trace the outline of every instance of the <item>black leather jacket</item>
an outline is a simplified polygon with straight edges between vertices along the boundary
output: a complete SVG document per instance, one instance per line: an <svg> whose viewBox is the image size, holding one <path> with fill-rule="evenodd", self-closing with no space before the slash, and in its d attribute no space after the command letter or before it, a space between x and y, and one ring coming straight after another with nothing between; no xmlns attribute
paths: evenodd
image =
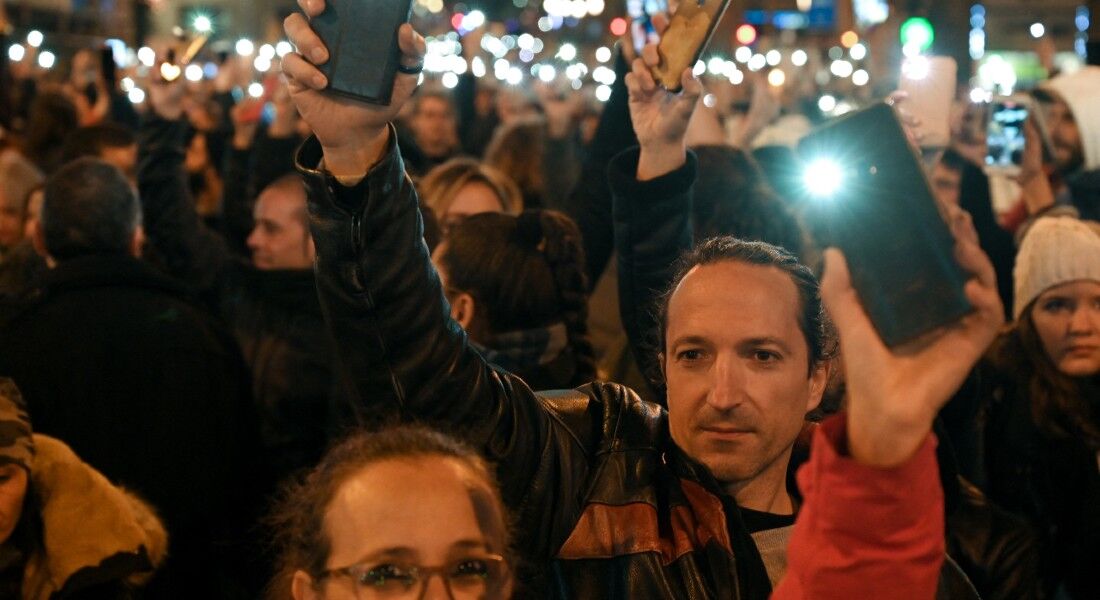
<svg viewBox="0 0 1100 600"><path fill-rule="evenodd" d="M296 159L310 192L311 227L318 252L317 281L323 312L336 340L338 357L366 410L426 424L454 433L481 450L496 466L505 501L515 517L516 545L527 565L518 575L524 597L536 595L559 598L767 598L772 590L765 567L735 503L706 469L689 458L671 440L665 411L618 384L593 383L570 392L534 393L521 379L490 367L471 347L463 330L452 320L425 244L416 195L404 169L392 135L386 155L360 183L348 188L317 168L323 155L315 139L306 140ZM970 587L965 578L947 579L940 585Z"/></svg>

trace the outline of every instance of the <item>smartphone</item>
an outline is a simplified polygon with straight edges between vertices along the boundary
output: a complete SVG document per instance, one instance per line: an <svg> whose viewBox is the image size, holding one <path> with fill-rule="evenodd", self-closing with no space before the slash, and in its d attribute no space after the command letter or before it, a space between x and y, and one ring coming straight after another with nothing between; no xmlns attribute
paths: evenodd
<svg viewBox="0 0 1100 600"><path fill-rule="evenodd" d="M985 160L985 171L990 174L996 173L1010 176L1018 174L1021 168L1026 146L1025 126L1028 120L1035 112L1032 103L1021 97L995 97L990 106L986 128L986 140L987 150Z"/></svg>
<svg viewBox="0 0 1100 600"><path fill-rule="evenodd" d="M632 20L631 31L635 51L639 53L646 44L659 42L659 36L652 21L653 15L661 13L668 14L668 5L667 0L627 0L627 11Z"/></svg>
<svg viewBox="0 0 1100 600"><path fill-rule="evenodd" d="M729 5L730 0L685 0L680 2L676 11L671 17L668 28L660 40L658 47L660 62L652 71L655 80L671 92L679 92L681 88L681 75L684 70L695 65L705 50L716 28Z"/></svg>
<svg viewBox="0 0 1100 600"><path fill-rule="evenodd" d="M895 108L880 102L859 112L851 113L815 129L798 144L799 157L807 169L803 180L808 224L820 244L839 248L847 259L854 287L866 312L885 344L893 348L954 322L974 310L963 291L968 277L954 258L955 240L942 216L915 149L909 145Z"/></svg>
<svg viewBox="0 0 1100 600"><path fill-rule="evenodd" d="M905 110L922 122L921 129L922 135L921 146L927 148L946 148L950 142L950 125L951 109L956 95L957 79L957 64L953 58L942 56L916 56L903 60L899 82L899 90L907 93L908 97L903 104Z"/></svg>
<svg viewBox="0 0 1100 600"><path fill-rule="evenodd" d="M410 20L413 0L327 0L325 12L312 20L312 27L329 50L329 60L318 68L327 76L331 92L374 104L389 105L400 56L397 36L399 27Z"/></svg>

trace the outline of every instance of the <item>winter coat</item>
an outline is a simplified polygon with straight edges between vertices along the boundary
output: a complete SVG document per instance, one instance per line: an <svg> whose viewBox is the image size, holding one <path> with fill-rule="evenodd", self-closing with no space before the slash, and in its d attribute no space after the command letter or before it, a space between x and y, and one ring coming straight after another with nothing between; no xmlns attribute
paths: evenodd
<svg viewBox="0 0 1100 600"><path fill-rule="evenodd" d="M1059 589L1066 591L1070 599L1100 598L1100 579L1096 574L1096 560L1100 555L1100 454L1079 439L1056 437L1040 429L1034 419L1025 369L1016 368L1007 373L999 361L988 359L977 366L963 388L942 413L951 439L955 440L963 474L976 483L993 502L1030 523L1040 535L1040 573L1047 595L1052 598ZM1090 400L1093 415L1100 414L1100 394ZM1100 383L1092 382L1091 391L1100 390Z"/></svg>
<svg viewBox="0 0 1100 600"><path fill-rule="evenodd" d="M618 384L594 383L570 392L536 394L518 377L491 367L470 345L461 327L450 318L439 279L424 245L416 195L406 174L392 132L387 153L362 182L348 188L316 168L322 156L318 142L310 138L296 158L310 190L311 225L318 252L318 290L340 358L360 397L373 410L451 430L482 451L496 467L504 498L516 518L516 543L531 567L519 571L519 586L554 598L766 598L773 590L764 564L733 500L708 471L672 443L665 411ZM776 598L871 597L932 597L943 558L943 511L931 440L906 465L890 470L865 468L838 452L846 425L840 420L829 423L817 437L812 462L799 476L808 498L792 537L787 576L776 592ZM890 550L882 547L884 531L896 532Z"/></svg>
<svg viewBox="0 0 1100 600"><path fill-rule="evenodd" d="M139 589L146 583L154 570L164 562L168 548L168 536L154 509L131 492L113 485L101 474L78 458L64 442L42 435L34 435L35 452L30 484L38 504L34 508L40 521L42 538L26 560L22 590L23 600L47 600L82 597L95 591L95 598L129 598L132 591Z"/></svg>
<svg viewBox="0 0 1100 600"><path fill-rule="evenodd" d="M258 437L256 420L248 393L248 377L238 346L223 325L188 298L181 286L133 257L118 255L75 258L57 265L0 323L0 372L12 378L21 388L36 430L66 441L80 457L115 482L139 493L157 507L173 540L173 552L159 576L171 590L186 594L192 585L204 591L230 563L220 560L216 543L227 548L240 541L257 516Z"/></svg>
<svg viewBox="0 0 1100 600"><path fill-rule="evenodd" d="M251 391L261 423L262 437L269 474L276 479L317 462L326 446L330 411L338 396L331 361L331 343L324 327L312 270L260 271L230 250L231 242L205 226L193 208L183 168L185 122L149 118L140 130L138 178L146 233L172 275L196 289L210 307L228 323L243 352L251 375ZM243 233L250 229L252 205L242 182L248 157L232 150L227 161L227 195L224 208L227 231ZM278 175L270 172L259 179L259 185ZM276 147L289 151L281 141Z"/></svg>

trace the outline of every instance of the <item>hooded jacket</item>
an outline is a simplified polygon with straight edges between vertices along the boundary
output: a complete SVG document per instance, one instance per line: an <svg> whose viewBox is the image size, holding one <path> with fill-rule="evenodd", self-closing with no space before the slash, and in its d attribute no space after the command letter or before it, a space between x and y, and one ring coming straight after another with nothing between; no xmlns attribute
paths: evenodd
<svg viewBox="0 0 1100 600"><path fill-rule="evenodd" d="M37 500L42 529L40 544L26 560L22 590L23 600L47 600L78 596L80 592L107 586L120 591L118 596L126 597L124 590L140 587L165 559L168 541L167 534L152 507L131 493L110 483L105 477L78 458L68 446L56 439L36 434L34 440L36 452L31 469L31 481Z"/></svg>

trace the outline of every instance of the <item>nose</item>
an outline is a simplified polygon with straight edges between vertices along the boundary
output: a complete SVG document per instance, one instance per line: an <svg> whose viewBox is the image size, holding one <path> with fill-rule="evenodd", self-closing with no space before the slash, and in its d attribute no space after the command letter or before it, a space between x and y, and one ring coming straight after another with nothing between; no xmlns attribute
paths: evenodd
<svg viewBox="0 0 1100 600"><path fill-rule="evenodd" d="M255 251L259 246L259 237L258 228L254 228L247 238L246 243L249 249Z"/></svg>
<svg viewBox="0 0 1100 600"><path fill-rule="evenodd" d="M1070 335L1085 336L1100 332L1100 308L1082 302L1073 313L1070 322Z"/></svg>
<svg viewBox="0 0 1100 600"><path fill-rule="evenodd" d="M722 411L733 409L742 403L744 398L744 379L740 363L732 353L720 353L716 359L711 370L711 387L708 394L707 401L713 408Z"/></svg>
<svg viewBox="0 0 1100 600"><path fill-rule="evenodd" d="M443 574L436 572L427 576L422 592L420 596L420 600L454 600L453 596L450 592L446 585Z"/></svg>

